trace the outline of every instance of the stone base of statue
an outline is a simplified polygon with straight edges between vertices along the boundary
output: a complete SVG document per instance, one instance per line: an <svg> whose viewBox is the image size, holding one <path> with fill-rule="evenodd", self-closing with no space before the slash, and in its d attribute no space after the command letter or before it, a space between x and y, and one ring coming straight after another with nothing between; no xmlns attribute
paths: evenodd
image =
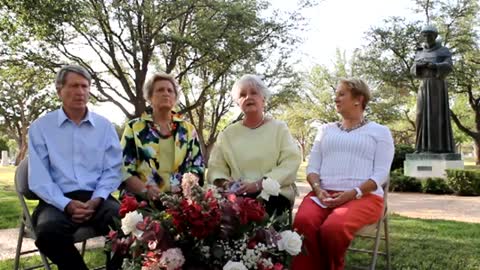
<svg viewBox="0 0 480 270"><path fill-rule="evenodd" d="M446 178L446 169L464 169L464 163L462 159L461 154L453 153L415 153L413 154L407 154L404 163L404 175L419 178L437 177Z"/></svg>

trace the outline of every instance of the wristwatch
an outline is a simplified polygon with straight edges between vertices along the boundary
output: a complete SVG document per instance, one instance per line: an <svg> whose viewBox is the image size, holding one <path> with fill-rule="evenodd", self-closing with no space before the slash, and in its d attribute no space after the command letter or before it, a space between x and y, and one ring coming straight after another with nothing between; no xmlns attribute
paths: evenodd
<svg viewBox="0 0 480 270"><path fill-rule="evenodd" d="M355 198L358 199L360 199L363 195L363 194L360 188L356 187L354 189L356 192Z"/></svg>

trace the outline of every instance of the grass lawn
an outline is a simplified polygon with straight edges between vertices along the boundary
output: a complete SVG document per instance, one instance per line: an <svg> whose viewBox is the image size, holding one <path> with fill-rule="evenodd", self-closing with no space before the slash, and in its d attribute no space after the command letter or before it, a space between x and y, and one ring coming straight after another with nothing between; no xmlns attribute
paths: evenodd
<svg viewBox="0 0 480 270"><path fill-rule="evenodd" d="M458 222L434 220L426 220L406 218L395 215L390 215L390 231L392 262L392 269L399 270L454 270L458 269L465 270L480 270L480 224L474 224ZM86 259L88 265L101 265L105 259L101 248L88 253ZM359 263L368 262L368 259L358 254L349 253L347 257L347 263ZM7 260L5 261L0 261L0 270L13 269L13 260ZM37 264L40 260L38 256L34 256L26 262L31 264L32 260ZM383 259L379 257L377 269L383 269L384 263ZM366 243L357 241L355 246L361 246L365 247Z"/></svg>
<svg viewBox="0 0 480 270"><path fill-rule="evenodd" d="M18 227L20 223L20 215L22 210L15 190L14 180L15 166L10 166L4 167L0 166L0 229L13 228ZM36 205L39 201L27 201L30 210L33 210Z"/></svg>
<svg viewBox="0 0 480 270"><path fill-rule="evenodd" d="M102 249L94 249L92 250L87 250L85 253L85 261L90 269L104 265L105 265L105 256ZM20 269L24 269L24 268L33 266L41 264L41 260L40 256L33 256L29 257L21 257L20 265ZM10 270L14 268L14 259L0 261L0 270ZM57 266L53 265L51 267L52 270L57 270ZM39 269L44 269L43 267Z"/></svg>
<svg viewBox="0 0 480 270"><path fill-rule="evenodd" d="M480 270L480 224L474 224L458 222L437 220L426 220L407 218L394 215L390 215L390 231L392 262L392 269L407 270L445 270L461 269L466 270ZM19 218L21 210L14 188L14 167L0 167L0 229L16 227L19 223ZM104 256L101 248L87 253L86 260L90 266L101 265L104 261ZM348 254L346 262L369 262L359 254ZM13 269L13 260L0 261L0 270ZM305 163L303 163L297 175L300 181L305 181ZM40 262L38 255L27 259L27 263ZM380 270L384 263L380 256L378 262ZM356 245L365 246L365 242L356 242ZM29 202L32 210L35 202Z"/></svg>
<svg viewBox="0 0 480 270"><path fill-rule="evenodd" d="M452 270L456 269L469 270L476 270L480 269L480 224L464 223L460 222L436 220L425 220L401 217L397 215L390 215L390 244L392 259L392 269L399 270ZM357 265L369 261L361 254L356 254L350 253L347 257L347 262L351 262ZM379 257L378 262L378 269L383 269L384 265L383 257ZM366 242L358 241L353 243L358 247L366 247Z"/></svg>

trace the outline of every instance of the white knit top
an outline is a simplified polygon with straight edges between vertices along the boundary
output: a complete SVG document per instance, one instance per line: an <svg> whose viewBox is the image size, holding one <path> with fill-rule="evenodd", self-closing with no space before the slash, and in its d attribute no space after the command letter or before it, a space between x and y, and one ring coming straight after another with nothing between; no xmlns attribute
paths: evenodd
<svg viewBox="0 0 480 270"><path fill-rule="evenodd" d="M371 121L363 126L349 132L343 131L334 123L325 124L320 127L311 152L306 174L312 173L319 174L321 181L321 188L327 190L343 191L352 189L359 186L364 182L370 179L377 183L377 190L371 193L383 197L383 191L381 186L388 178L390 169L394 154L394 146L392 137L389 128Z"/></svg>

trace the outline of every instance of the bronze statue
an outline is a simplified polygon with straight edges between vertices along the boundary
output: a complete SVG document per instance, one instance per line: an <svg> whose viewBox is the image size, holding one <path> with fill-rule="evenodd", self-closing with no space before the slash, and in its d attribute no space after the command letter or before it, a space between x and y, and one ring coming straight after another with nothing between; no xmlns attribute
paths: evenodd
<svg viewBox="0 0 480 270"><path fill-rule="evenodd" d="M424 42L423 47L417 50L414 63L411 69L411 73L418 78L422 79L417 98L416 135L416 153L454 153L455 151L450 116L446 77L452 70L452 63L451 54L449 50L436 41L438 32L434 25L426 25L421 32L421 36Z"/></svg>

